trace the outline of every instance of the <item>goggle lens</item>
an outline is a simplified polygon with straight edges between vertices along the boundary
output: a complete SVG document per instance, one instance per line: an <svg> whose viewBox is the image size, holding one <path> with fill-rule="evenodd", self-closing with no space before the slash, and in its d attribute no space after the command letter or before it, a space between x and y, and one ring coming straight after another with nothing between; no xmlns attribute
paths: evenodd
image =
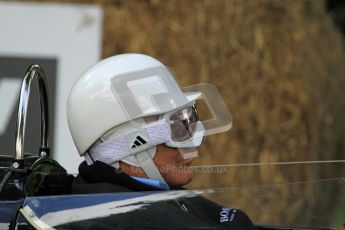
<svg viewBox="0 0 345 230"><path fill-rule="evenodd" d="M195 132L198 119L197 111L195 105L192 105L174 113L170 116L170 124L172 136L172 140L178 142L184 141L192 137Z"/></svg>

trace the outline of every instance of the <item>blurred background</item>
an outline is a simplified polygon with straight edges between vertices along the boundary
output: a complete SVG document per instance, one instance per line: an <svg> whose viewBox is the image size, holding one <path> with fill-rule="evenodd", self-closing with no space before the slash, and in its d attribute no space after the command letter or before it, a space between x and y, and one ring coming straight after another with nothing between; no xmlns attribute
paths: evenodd
<svg viewBox="0 0 345 230"><path fill-rule="evenodd" d="M172 69L179 83L183 86L206 82L216 85L233 116L233 128L227 133L207 137L206 143L199 151L199 158L193 163L197 170L189 189L215 189L205 191L206 196L227 206L243 209L257 223L262 224L334 227L345 222L345 61L345 2L340 0L198 0L168 0L107 0L46 0L42 1L17 1L16 4L27 4L31 7L53 6L96 7L97 12L84 15L83 20L73 24L73 16L69 19L78 37L82 30L80 26L91 25L96 20L98 26L91 34L99 33L99 36L72 54L76 56L67 62L80 66L72 73L61 74L58 70L55 89L55 102L61 98L61 107L55 107L54 127L62 129L61 133L53 133L54 155L58 159L70 161L70 155L76 155L65 122L63 103L73 82L84 69L101 58L128 52L142 53L153 56ZM88 38L87 34L73 41L77 44L85 42ZM81 63L81 57L86 57L93 48L92 58ZM64 78L65 90L60 92L61 82ZM72 173L78 166L68 165ZM66 44L62 44L61 49L71 44L65 39ZM49 29L56 29L43 21ZM1 1L6 5L14 1ZM57 63L62 62L57 54ZM15 42L23 42L24 37ZM59 34L58 40L65 34Z"/></svg>

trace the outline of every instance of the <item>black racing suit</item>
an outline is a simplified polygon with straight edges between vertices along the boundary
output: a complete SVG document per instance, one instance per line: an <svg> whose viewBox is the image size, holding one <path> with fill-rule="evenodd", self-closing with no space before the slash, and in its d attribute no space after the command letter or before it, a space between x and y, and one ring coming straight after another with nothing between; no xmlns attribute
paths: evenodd
<svg viewBox="0 0 345 230"><path fill-rule="evenodd" d="M151 203L148 207L128 213L122 213L118 214L110 220L106 218L96 221L92 220L88 223L83 225L84 229L180 229L249 229L247 230L256 229L246 214L238 209L223 207L201 196L196 195ZM72 185L72 193L77 194L102 193L123 192L155 191L159 192L161 189L142 183L104 163L98 161L88 166L84 161L79 167L79 174L74 181ZM179 189L184 190L183 188L171 188L175 190Z"/></svg>

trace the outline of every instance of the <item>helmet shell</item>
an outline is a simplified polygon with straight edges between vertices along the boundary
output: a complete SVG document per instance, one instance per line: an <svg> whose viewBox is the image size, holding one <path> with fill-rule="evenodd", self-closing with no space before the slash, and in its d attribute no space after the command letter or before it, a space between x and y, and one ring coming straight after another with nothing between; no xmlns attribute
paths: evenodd
<svg viewBox="0 0 345 230"><path fill-rule="evenodd" d="M111 80L118 75L127 74L156 67L165 66L161 63L152 57L140 54L123 54L110 57L94 65L81 75L72 88L69 95L67 105L67 118L70 131L74 142L80 155L83 155L92 144L100 137L108 131L119 125L129 121L129 119L119 101L112 90L111 84Z"/></svg>

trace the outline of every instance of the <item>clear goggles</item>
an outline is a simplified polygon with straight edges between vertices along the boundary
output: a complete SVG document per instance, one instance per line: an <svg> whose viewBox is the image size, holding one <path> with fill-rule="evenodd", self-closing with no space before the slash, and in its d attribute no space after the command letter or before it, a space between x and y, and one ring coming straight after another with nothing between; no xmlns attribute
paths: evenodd
<svg viewBox="0 0 345 230"><path fill-rule="evenodd" d="M194 104L175 112L168 114L165 115L164 118L167 119L169 124L170 124L171 134L172 141L178 142L185 141L193 137L197 127L197 123L199 120L196 105Z"/></svg>

